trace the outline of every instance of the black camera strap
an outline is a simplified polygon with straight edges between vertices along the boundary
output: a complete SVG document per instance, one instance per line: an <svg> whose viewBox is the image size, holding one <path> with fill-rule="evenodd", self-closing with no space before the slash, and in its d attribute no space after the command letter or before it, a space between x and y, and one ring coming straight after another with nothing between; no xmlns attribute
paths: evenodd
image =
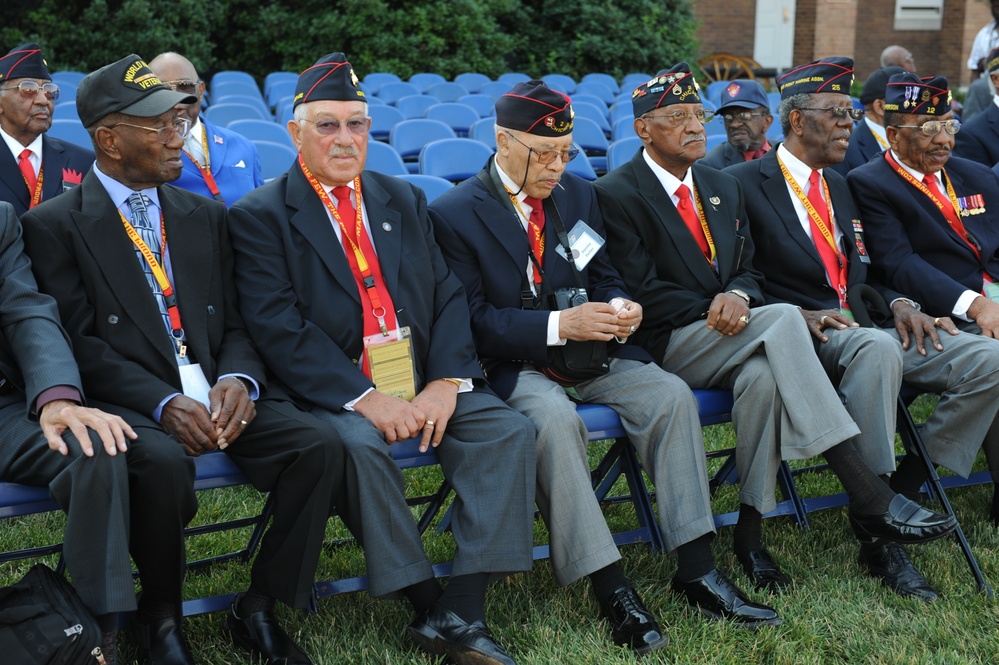
<svg viewBox="0 0 999 665"><path fill-rule="evenodd" d="M498 173L494 155L485 168L476 175L496 201L513 215L518 231L524 231L520 213L514 206ZM585 289L582 279L575 264L565 228L553 199L550 195L542 201L547 219L553 222L557 235L572 269L579 289ZM532 290L525 270L521 270L522 282L521 297L522 309L536 309L545 294L553 293L538 259L528 244L528 257L542 279L541 293L536 296Z"/></svg>

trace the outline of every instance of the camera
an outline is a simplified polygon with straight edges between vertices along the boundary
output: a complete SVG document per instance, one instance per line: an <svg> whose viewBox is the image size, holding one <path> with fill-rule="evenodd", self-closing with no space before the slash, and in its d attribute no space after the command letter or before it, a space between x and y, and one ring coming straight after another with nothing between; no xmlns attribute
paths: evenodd
<svg viewBox="0 0 999 665"><path fill-rule="evenodd" d="M587 293L585 289L577 288L564 287L555 290L551 295L551 306L553 311L558 311L567 309L584 304L588 301Z"/></svg>

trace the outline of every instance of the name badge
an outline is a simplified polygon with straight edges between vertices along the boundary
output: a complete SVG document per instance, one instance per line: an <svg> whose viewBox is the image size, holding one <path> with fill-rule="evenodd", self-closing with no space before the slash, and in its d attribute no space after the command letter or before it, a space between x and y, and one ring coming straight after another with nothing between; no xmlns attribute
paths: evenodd
<svg viewBox="0 0 999 665"><path fill-rule="evenodd" d="M991 301L999 303L999 284L995 283L984 283L984 292L987 298L989 298Z"/></svg>
<svg viewBox="0 0 999 665"><path fill-rule="evenodd" d="M572 255L577 268L581 272L605 243L604 239L583 221L579 220L567 234ZM556 252L564 259L568 260L564 249L560 244L556 248Z"/></svg>
<svg viewBox="0 0 999 665"><path fill-rule="evenodd" d="M366 353L372 381L379 392L410 401L416 396L416 377L410 327L389 331L387 336L380 333L364 337L364 348Z"/></svg>
<svg viewBox="0 0 999 665"><path fill-rule="evenodd" d="M180 378L181 376L183 394L188 397L204 404L206 408L210 409L210 404L209 395L210 387L199 363L188 363L179 364Z"/></svg>

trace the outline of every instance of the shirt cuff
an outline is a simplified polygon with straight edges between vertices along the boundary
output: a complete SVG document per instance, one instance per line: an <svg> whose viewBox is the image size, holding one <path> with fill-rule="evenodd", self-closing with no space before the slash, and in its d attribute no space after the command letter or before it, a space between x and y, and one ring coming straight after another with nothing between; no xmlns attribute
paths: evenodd
<svg viewBox="0 0 999 665"><path fill-rule="evenodd" d="M474 390L474 385L472 379L468 378L460 378L461 386L459 386L457 392L458 394L470 392Z"/></svg>
<svg viewBox="0 0 999 665"><path fill-rule="evenodd" d="M967 315L968 310L975 298L981 296L981 294L973 291L967 290L959 297L952 311L952 315L964 321L972 321Z"/></svg>
<svg viewBox="0 0 999 665"><path fill-rule="evenodd" d="M166 404L175 397L184 394L180 392L176 392L169 395L161 401L153 413L153 418L158 424L161 419L162 411Z"/></svg>
<svg viewBox="0 0 999 665"><path fill-rule="evenodd" d="M251 377L247 375L239 373L231 373L220 376L218 380L220 381L226 378L233 377L241 379L246 381L250 384L251 388L248 392L250 399L254 401L259 400L260 392L259 384Z"/></svg>
<svg viewBox="0 0 999 665"><path fill-rule="evenodd" d="M58 400L67 400L76 402L79 406L83 404L82 396L78 390L74 387L66 385L59 385L45 390L40 394L36 400L34 413L40 413L43 407L49 403Z"/></svg>
<svg viewBox="0 0 999 665"><path fill-rule="evenodd" d="M566 344L567 340L559 337L559 331L560 311L554 311L550 313L547 329L547 346L562 346Z"/></svg>
<svg viewBox="0 0 999 665"><path fill-rule="evenodd" d="M343 405L343 409L347 411L354 411L355 404L358 402L368 394L376 389L373 387L368 389L356 398L348 402Z"/></svg>

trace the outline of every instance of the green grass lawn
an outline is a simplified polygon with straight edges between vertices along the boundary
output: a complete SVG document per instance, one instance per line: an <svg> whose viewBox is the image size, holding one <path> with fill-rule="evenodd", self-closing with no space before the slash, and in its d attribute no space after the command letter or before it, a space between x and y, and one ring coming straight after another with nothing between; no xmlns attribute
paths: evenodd
<svg viewBox="0 0 999 665"><path fill-rule="evenodd" d="M999 611L995 602L980 595L953 539L908 548L912 560L942 596L933 605L902 599L862 576L855 560L858 551L843 508L810 514L811 529L801 530L786 517L767 521L764 526L767 546L795 582L790 592L767 600L779 610L785 625L753 632L700 618L669 593L668 583L675 570L675 562L641 544L622 547L623 565L651 610L657 614L671 640L670 646L643 659L642 663L904 664L999 663ZM559 589L547 562L536 562L533 571L493 585L487 607L491 630L521 664L632 663L637 659L629 651L615 647L585 581ZM365 592L323 599L314 615L279 609L284 624L319 665L347 663L431 663L402 634L411 616L406 602L372 600ZM954 489L949 494L986 577L999 585L999 532L986 519L991 486ZM187 632L198 662L209 665L249 662L245 654L231 647L224 634L224 617L220 613L186 619ZM0 531L0 550L57 541L64 521L60 513L7 520ZM201 492L198 525L259 511L262 497L247 487ZM246 588L249 567L236 562L189 574L185 588L187 599ZM323 555L317 580L364 573L363 557L356 544L332 544ZM248 534L246 529L191 538L188 545L191 558L238 549ZM731 552L731 529L722 529L714 543L715 558L740 586L749 587ZM798 486L807 497L842 491L830 473L802 479ZM410 496L436 488L440 472L434 468L407 471ZM433 561L447 561L453 552L450 536L428 533L423 540ZM612 505L605 512L615 530L634 527L634 517L627 505ZM708 448L732 446L734 436L730 425L707 428ZM20 577L34 561L0 564L0 583L7 584ZM722 487L712 503L717 513L732 509L738 504L735 488ZM332 519L327 533L331 542L347 535L338 521ZM546 531L539 519L536 530L537 543L546 542ZM595 462L607 445L599 442L592 447ZM917 417L933 406L926 400L916 406Z"/></svg>

